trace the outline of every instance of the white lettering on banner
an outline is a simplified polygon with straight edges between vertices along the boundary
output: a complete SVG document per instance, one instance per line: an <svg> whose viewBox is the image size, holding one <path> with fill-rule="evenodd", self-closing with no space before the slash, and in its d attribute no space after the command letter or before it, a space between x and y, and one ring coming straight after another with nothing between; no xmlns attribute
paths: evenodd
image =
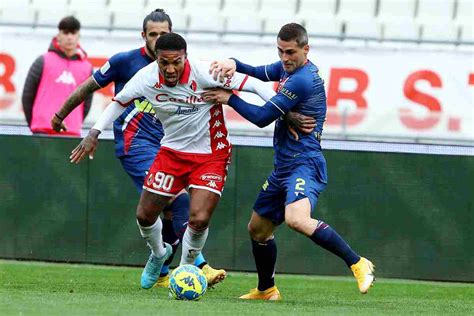
<svg viewBox="0 0 474 316"><path fill-rule="evenodd" d="M394 50L375 46L370 48L330 47L318 46L310 50L308 58L318 66L325 82L328 108L323 135L368 136L383 140L395 138L459 140L474 141L474 76L473 53L454 50L432 51L420 45L420 49ZM40 35L31 38L29 32L5 30L0 43L0 123L26 124L21 104L21 93L28 70L36 57L44 53L43 47L50 41L50 36ZM249 64L264 65L279 60L273 46L255 45L248 47L240 45L216 46L203 42L195 42L192 51L194 58L217 59L221 56L231 56L238 52L238 58ZM122 51L128 51L137 47L135 39L112 36L105 38L93 35L84 35L80 42L87 50L92 63L103 72L108 72L104 59ZM263 129L258 128L240 116L231 108L223 106L226 119L226 126L230 133L261 134L270 135L273 130L273 124ZM105 90L99 90L94 95L92 108L86 120L86 126L92 126L107 103L111 101ZM192 98L179 97L159 93L156 98L159 103L174 102L189 106L204 103L200 95ZM249 103L262 104L259 98L251 94L238 92ZM67 74L60 74L58 82L72 85L75 81ZM14 48L20 47L25 40L32 41L31 49L23 51ZM188 107L182 106L176 114L187 114ZM187 85L192 89L196 86L191 80ZM229 85L231 81L227 77L225 84ZM214 57L209 55L209 51L215 52ZM284 79L279 88L284 87Z"/></svg>

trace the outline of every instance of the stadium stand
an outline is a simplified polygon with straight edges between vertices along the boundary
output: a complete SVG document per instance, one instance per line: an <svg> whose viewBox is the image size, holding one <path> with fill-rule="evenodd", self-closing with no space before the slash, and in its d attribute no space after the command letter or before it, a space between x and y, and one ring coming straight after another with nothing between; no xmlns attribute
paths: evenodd
<svg viewBox="0 0 474 316"><path fill-rule="evenodd" d="M42 27L54 27L57 20L66 14L76 14L85 27L104 31L127 30L137 30L144 14L158 7L164 7L173 17L176 30L185 33L193 39L256 42L261 41L266 44L268 38L273 37L280 25L289 21L301 22L305 25L312 37L328 38L340 41L351 39L366 41L389 42L436 43L452 45L467 44L474 44L472 19L473 15L473 1L469 0L254 0L167 0L156 2L152 0L17 0L0 2L0 25L9 26Z"/></svg>

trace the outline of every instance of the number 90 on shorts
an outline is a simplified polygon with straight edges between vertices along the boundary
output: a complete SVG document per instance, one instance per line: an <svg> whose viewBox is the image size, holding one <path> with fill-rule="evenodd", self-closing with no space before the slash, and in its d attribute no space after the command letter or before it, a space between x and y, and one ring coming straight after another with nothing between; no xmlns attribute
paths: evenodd
<svg viewBox="0 0 474 316"><path fill-rule="evenodd" d="M166 195L174 195L176 194L173 189L173 185L175 181L175 177L173 175L167 174L161 171L154 173L148 173L146 181L144 185L144 189L156 193Z"/></svg>

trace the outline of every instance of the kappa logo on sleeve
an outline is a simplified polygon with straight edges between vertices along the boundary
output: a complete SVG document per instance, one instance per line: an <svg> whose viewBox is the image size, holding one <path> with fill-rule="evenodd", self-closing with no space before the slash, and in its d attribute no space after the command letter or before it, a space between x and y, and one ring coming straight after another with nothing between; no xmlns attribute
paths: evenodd
<svg viewBox="0 0 474 316"><path fill-rule="evenodd" d="M100 72L104 75L110 68L111 67L109 62L108 61L100 68Z"/></svg>

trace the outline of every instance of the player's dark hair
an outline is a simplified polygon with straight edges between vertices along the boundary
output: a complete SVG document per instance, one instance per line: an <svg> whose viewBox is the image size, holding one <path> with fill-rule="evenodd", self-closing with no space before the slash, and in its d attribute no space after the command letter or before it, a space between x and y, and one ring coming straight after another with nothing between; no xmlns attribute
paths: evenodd
<svg viewBox="0 0 474 316"><path fill-rule="evenodd" d="M182 50L187 51L187 44L184 38L178 34L176 33L168 33L160 36L157 40L155 44L155 53L156 55L158 50L166 50L177 51Z"/></svg>
<svg viewBox="0 0 474 316"><path fill-rule="evenodd" d="M299 24L295 23L288 23L281 28L278 34L278 38L287 42L295 40L299 47L302 47L308 44L308 37L307 32L305 28Z"/></svg>
<svg viewBox="0 0 474 316"><path fill-rule="evenodd" d="M58 29L67 33L72 32L76 32L80 30L81 26L80 21L73 16L67 16L63 18L62 18L59 23L58 25Z"/></svg>
<svg viewBox="0 0 474 316"><path fill-rule="evenodd" d="M172 23L171 19L164 9L157 8L146 16L143 21L143 32L147 33L146 32L146 28L147 24L148 21L157 22L168 22L170 32L172 29Z"/></svg>

